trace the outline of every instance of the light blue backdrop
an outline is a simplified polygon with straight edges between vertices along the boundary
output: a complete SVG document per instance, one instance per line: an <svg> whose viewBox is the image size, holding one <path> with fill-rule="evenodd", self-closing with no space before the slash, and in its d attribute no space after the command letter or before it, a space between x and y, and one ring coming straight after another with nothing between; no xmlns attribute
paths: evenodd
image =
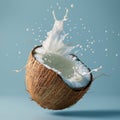
<svg viewBox="0 0 120 120"><path fill-rule="evenodd" d="M91 49L81 50L78 55L83 62L91 68L95 68L101 65L104 67L99 73L104 73L108 75L107 77L102 77L95 80L92 85L86 96L88 100L88 98L92 100L91 96L100 97L109 96L113 98L116 96L120 96L120 77L119 79L120 71L120 11L120 0L0 0L0 96L2 101L1 104L4 103L5 105L4 99L6 102L9 95L10 97L11 107L14 105L13 98L10 96L15 96L19 97L22 96L26 99L29 96L26 91L25 84L25 69L21 72L17 73L12 70L23 68L22 67L26 64L28 56L30 51L35 45L40 45L39 40L45 39L46 32L50 30L54 22L52 15L52 10L54 10L56 14L57 18L62 19L65 13L65 8L69 8L69 20L65 24L65 31L70 33L69 37L66 41L72 45L74 45L78 43L84 46L86 46L89 40L94 43L89 43ZM116 105L120 107L118 99L114 101ZM101 104L99 107L104 105L104 99ZM77 104L73 109L78 109ZM96 106L97 104L97 100L101 102L96 98ZM85 102L88 105L89 100ZM14 107L17 107L17 101L15 105ZM22 107L19 106L21 111L22 111ZM94 106L91 101L91 106ZM110 101L107 98L106 101ZM83 103L83 109L85 104ZM31 105L32 103L27 104ZM6 99L3 98L6 97Z"/></svg>
<svg viewBox="0 0 120 120"><path fill-rule="evenodd" d="M92 37L96 41L91 47L95 52L93 55L89 50L85 52L82 50L83 56L80 56L80 59L91 68L95 68L101 65L104 67L101 71L109 75L108 77L102 77L96 80L91 87L91 91L97 94L120 94L120 82L119 78L120 68L120 46L119 48L120 42L120 16L119 12L120 10L119 6L120 2L119 0L105 0L107 1L101 0L73 0L75 1L63 0L54 1L48 0L34 0L36 1L30 0L21 1L13 0L10 1L6 0L1 0L0 3L0 59L0 72L1 76L0 83L1 81L0 88L0 95L26 95L24 82L25 78L25 71L18 73L13 72L12 70L22 68L26 64L27 58L31 49L36 45L41 44L36 40L40 34L39 40L43 39L46 34L46 31L49 31L54 21L51 13L53 9L54 10L58 19L62 19L65 13L65 8L69 8L69 19L72 22L65 22L70 24L68 27L66 24L65 29L66 33L69 32L72 37L69 44L73 44L79 43L84 46L86 44L86 40ZM68 30L76 25L77 29L70 31ZM33 36L32 31L34 29L35 34ZM83 24L86 28L86 30L82 27ZM43 32L38 32L40 28ZM28 27L29 31L27 33L26 30ZM106 53L105 50L107 47L108 51ZM71 4L75 5L71 8ZM85 31L89 31L90 29L90 33ZM116 53L118 55L116 58Z"/></svg>

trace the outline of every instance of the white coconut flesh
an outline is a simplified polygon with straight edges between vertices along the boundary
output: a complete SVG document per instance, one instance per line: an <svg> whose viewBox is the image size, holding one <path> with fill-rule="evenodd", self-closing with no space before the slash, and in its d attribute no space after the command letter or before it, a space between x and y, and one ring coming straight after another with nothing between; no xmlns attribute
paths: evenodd
<svg viewBox="0 0 120 120"><path fill-rule="evenodd" d="M64 82L70 87L74 89L79 89L87 86L89 83L91 79L91 75L89 70L81 61L77 60L77 57L68 54L64 55L59 54L50 52L45 52L44 48L43 47L39 47L35 49L34 54L35 59L41 63L41 64L45 65L48 69L52 69L55 72L60 75Z"/></svg>

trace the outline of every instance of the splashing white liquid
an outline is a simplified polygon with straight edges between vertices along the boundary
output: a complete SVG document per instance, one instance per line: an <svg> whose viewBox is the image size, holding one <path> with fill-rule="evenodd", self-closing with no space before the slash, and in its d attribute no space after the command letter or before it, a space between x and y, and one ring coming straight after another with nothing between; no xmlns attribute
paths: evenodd
<svg viewBox="0 0 120 120"><path fill-rule="evenodd" d="M52 12L55 22L53 27L51 31L47 33L47 38L45 41L44 40L42 45L46 53L47 51L48 53L48 51L52 53L60 54L64 55L69 53L71 51L72 47L70 47L64 44L63 42L65 38L68 34L65 34L63 31L64 22L68 20L67 19L68 9L66 9L66 13L63 19L64 20L57 20L55 15L54 11Z"/></svg>
<svg viewBox="0 0 120 120"><path fill-rule="evenodd" d="M35 53L34 56L39 62L43 64L49 69L51 69L58 73L69 86L73 88L81 88L87 86L91 79L91 73L95 71L96 73L100 68L101 70L101 67L94 69L90 71L75 55L71 54L73 48L74 50L75 46L69 46L65 44L64 45L64 41L66 37L69 34L65 34L64 29L64 22L67 21L68 9L66 9L66 13L63 19L58 21L55 15L54 11L52 12L54 20L55 20L53 27L51 31L47 33L47 38L43 41L42 46L35 49ZM18 69L17 72L19 71Z"/></svg>
<svg viewBox="0 0 120 120"><path fill-rule="evenodd" d="M68 20L67 19L68 9L66 9L66 13L63 19L58 21L55 15L54 11L52 12L54 20L55 20L53 27L51 31L47 33L47 37L45 41L43 41L42 46L42 47L37 48L35 51L35 57L39 62L43 64L48 68L53 70L58 73L69 86L73 88L81 88L87 86L91 79L91 74L90 70L80 61L76 59L79 59L74 55L70 55L70 54L75 47L73 46L69 46L65 44L64 45L64 41L66 37L69 34L65 34L64 29L64 22Z"/></svg>

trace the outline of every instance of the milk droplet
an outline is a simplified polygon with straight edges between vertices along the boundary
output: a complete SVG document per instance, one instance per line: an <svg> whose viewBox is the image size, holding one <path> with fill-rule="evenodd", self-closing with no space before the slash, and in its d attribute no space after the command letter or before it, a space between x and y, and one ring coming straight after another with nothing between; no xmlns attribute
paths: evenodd
<svg viewBox="0 0 120 120"><path fill-rule="evenodd" d="M15 44L17 48L18 44L18 43Z"/></svg>
<svg viewBox="0 0 120 120"><path fill-rule="evenodd" d="M44 58L45 62L47 59L48 58Z"/></svg>
<svg viewBox="0 0 120 120"><path fill-rule="evenodd" d="M105 34L106 33L109 31L105 30Z"/></svg>
<svg viewBox="0 0 120 120"><path fill-rule="evenodd" d="M84 26L84 24L82 24L80 25Z"/></svg>
<svg viewBox="0 0 120 120"><path fill-rule="evenodd" d="M43 31L41 30L40 28L39 32Z"/></svg>
<svg viewBox="0 0 120 120"><path fill-rule="evenodd" d="M82 52L80 55L83 56Z"/></svg>
<svg viewBox="0 0 120 120"><path fill-rule="evenodd" d="M33 27L32 30L33 31L34 31Z"/></svg>
<svg viewBox="0 0 120 120"><path fill-rule="evenodd" d="M92 45L94 42L91 42Z"/></svg>
<svg viewBox="0 0 120 120"><path fill-rule="evenodd" d="M70 7L73 8L74 6L74 4L71 4Z"/></svg>
<svg viewBox="0 0 120 120"><path fill-rule="evenodd" d="M87 48L89 48L89 45L86 45Z"/></svg>
<svg viewBox="0 0 120 120"><path fill-rule="evenodd" d="M41 43L42 43L42 40L38 41Z"/></svg>
<svg viewBox="0 0 120 120"><path fill-rule="evenodd" d="M84 51L87 51L86 47L85 49L84 47Z"/></svg>
<svg viewBox="0 0 120 120"><path fill-rule="evenodd" d="M82 48L82 45L80 45L80 48Z"/></svg>
<svg viewBox="0 0 120 120"><path fill-rule="evenodd" d="M81 21L84 19L80 18L80 22Z"/></svg>
<svg viewBox="0 0 120 120"><path fill-rule="evenodd" d="M119 36L120 36L120 33L116 34Z"/></svg>
<svg viewBox="0 0 120 120"><path fill-rule="evenodd" d="M29 28L26 28L27 33L29 30Z"/></svg>
<svg viewBox="0 0 120 120"><path fill-rule="evenodd" d="M93 55L95 52L96 51L92 51Z"/></svg>
<svg viewBox="0 0 120 120"><path fill-rule="evenodd" d="M118 57L118 53L116 53L115 56Z"/></svg>
<svg viewBox="0 0 120 120"><path fill-rule="evenodd" d="M59 6L59 3L57 1L56 5Z"/></svg>
<svg viewBox="0 0 120 120"><path fill-rule="evenodd" d="M108 51L108 48L105 48L105 51Z"/></svg>
<svg viewBox="0 0 120 120"><path fill-rule="evenodd" d="M59 6L58 9L61 10L61 6Z"/></svg>
<svg viewBox="0 0 120 120"><path fill-rule="evenodd" d="M38 39L35 39L35 41L38 41Z"/></svg>
<svg viewBox="0 0 120 120"><path fill-rule="evenodd" d="M85 40L88 42L89 42L89 39Z"/></svg>
<svg viewBox="0 0 120 120"><path fill-rule="evenodd" d="M85 27L84 25L83 30L86 30L86 26Z"/></svg>
<svg viewBox="0 0 120 120"><path fill-rule="evenodd" d="M76 47L79 47L79 44L77 44Z"/></svg>
<svg viewBox="0 0 120 120"><path fill-rule="evenodd" d="M18 51L19 56L21 53L21 51Z"/></svg>

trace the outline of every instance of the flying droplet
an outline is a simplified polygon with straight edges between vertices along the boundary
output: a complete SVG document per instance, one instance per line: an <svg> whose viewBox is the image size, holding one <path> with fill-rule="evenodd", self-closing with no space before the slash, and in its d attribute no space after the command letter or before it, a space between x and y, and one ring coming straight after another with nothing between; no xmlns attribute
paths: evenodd
<svg viewBox="0 0 120 120"><path fill-rule="evenodd" d="M83 56L82 52L80 55Z"/></svg>
<svg viewBox="0 0 120 120"><path fill-rule="evenodd" d="M118 53L116 53L115 56L118 57Z"/></svg>
<svg viewBox="0 0 120 120"><path fill-rule="evenodd" d="M106 53L108 50L106 47L105 49Z"/></svg>
<svg viewBox="0 0 120 120"><path fill-rule="evenodd" d="M21 53L21 51L18 51L19 56Z"/></svg>
<svg viewBox="0 0 120 120"><path fill-rule="evenodd" d="M89 48L89 45L86 45L87 48Z"/></svg>
<svg viewBox="0 0 120 120"><path fill-rule="evenodd" d="M59 6L58 9L61 10L61 6Z"/></svg>
<svg viewBox="0 0 120 120"><path fill-rule="evenodd" d="M17 48L18 44L18 43L15 44Z"/></svg>
<svg viewBox="0 0 120 120"><path fill-rule="evenodd" d="M94 44L94 42L91 42L91 44Z"/></svg>
<svg viewBox="0 0 120 120"><path fill-rule="evenodd" d="M86 26L85 27L84 25L83 30L86 30Z"/></svg>
<svg viewBox="0 0 120 120"><path fill-rule="evenodd" d="M84 19L80 18L80 22L81 21Z"/></svg>
<svg viewBox="0 0 120 120"><path fill-rule="evenodd" d="M120 33L116 34L119 36L120 36Z"/></svg>
<svg viewBox="0 0 120 120"><path fill-rule="evenodd" d="M82 45L80 45L80 48L82 48Z"/></svg>
<svg viewBox="0 0 120 120"><path fill-rule="evenodd" d="M106 31L105 29L105 33L108 33L107 29Z"/></svg>
<svg viewBox="0 0 120 120"><path fill-rule="evenodd" d="M95 52L96 51L92 51L93 55Z"/></svg>
<svg viewBox="0 0 120 120"><path fill-rule="evenodd" d="M84 51L87 51L86 47L85 49L84 47Z"/></svg>
<svg viewBox="0 0 120 120"><path fill-rule="evenodd" d="M57 1L56 5L59 6L59 3Z"/></svg>
<svg viewBox="0 0 120 120"><path fill-rule="evenodd" d="M71 4L70 7L73 8L74 6L74 4Z"/></svg>
<svg viewBox="0 0 120 120"><path fill-rule="evenodd" d="M27 33L29 30L29 28L26 28Z"/></svg>

